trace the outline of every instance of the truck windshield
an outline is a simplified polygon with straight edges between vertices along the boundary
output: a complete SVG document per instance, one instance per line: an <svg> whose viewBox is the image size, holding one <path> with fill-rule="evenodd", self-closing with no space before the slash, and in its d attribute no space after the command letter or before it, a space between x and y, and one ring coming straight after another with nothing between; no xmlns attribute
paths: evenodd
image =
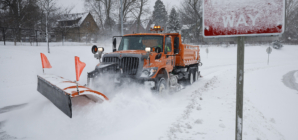
<svg viewBox="0 0 298 140"><path fill-rule="evenodd" d="M160 47L162 51L163 37L161 36L126 36L122 38L120 45L118 50L145 50L146 47L153 47L155 48Z"/></svg>

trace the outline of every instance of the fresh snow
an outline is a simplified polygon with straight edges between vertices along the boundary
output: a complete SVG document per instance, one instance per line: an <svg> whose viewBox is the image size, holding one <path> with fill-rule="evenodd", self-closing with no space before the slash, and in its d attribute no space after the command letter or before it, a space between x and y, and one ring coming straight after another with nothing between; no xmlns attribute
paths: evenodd
<svg viewBox="0 0 298 140"><path fill-rule="evenodd" d="M298 71L296 71L294 75L296 83L298 84Z"/></svg>
<svg viewBox="0 0 298 140"><path fill-rule="evenodd" d="M131 84L123 88L115 88L106 81L97 89L112 99L101 104L90 102L85 99L78 99L73 101L73 118L71 119L66 116L49 101L37 91L37 75L42 75L40 53L44 53L48 58L53 68L45 69L45 73L61 76L70 80L75 80L74 56L79 56L81 61L87 64L81 76L79 84L84 85L87 81L87 72L91 72L98 63L91 52L91 45L65 43L66 47L59 44L51 44L51 54L48 54L45 44L41 46L32 46L24 43L15 47L10 43L6 46L0 45L0 139L26 139L30 140L49 139L71 139L76 140L87 139L116 140L120 139L135 140L148 140L157 139L161 140L176 139L216 139L235 139L236 69L236 58L237 48L233 46L226 48L214 46L209 46L209 55L204 51L207 46L201 48L201 57L203 64L200 70L203 77L197 82L176 93L166 96L157 96L141 85ZM298 109L298 91L290 88L283 83L283 77L290 72L298 70L298 45L286 45L280 50L274 50L270 56L270 64L267 66L267 59L266 46L256 46L246 45L245 52L244 93L243 132L243 139L295 140L298 136ZM109 53L112 49L112 43L99 43ZM297 80L297 71L292 76ZM11 111L2 112L3 108ZM25 104L20 107L12 105Z"/></svg>

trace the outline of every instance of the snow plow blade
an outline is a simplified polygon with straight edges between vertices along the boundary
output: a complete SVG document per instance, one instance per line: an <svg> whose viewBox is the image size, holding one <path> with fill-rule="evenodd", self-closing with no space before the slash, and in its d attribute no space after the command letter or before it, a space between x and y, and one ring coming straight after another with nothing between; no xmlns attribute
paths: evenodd
<svg viewBox="0 0 298 140"><path fill-rule="evenodd" d="M106 100L109 100L105 95L99 92L92 90L87 87L79 85L78 86L79 90L79 94L77 91L77 87L75 82L70 81L58 76L52 75L45 75L41 76L39 75L37 76L38 80L38 85L37 90L48 99L58 108L64 113L71 118L72 118L72 103L71 99L80 96L84 96L95 102L99 102L100 103Z"/></svg>

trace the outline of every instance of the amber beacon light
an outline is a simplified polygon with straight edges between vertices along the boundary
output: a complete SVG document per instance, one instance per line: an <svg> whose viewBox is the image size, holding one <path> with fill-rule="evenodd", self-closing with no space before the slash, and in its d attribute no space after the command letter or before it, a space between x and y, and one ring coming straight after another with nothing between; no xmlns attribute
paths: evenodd
<svg viewBox="0 0 298 140"><path fill-rule="evenodd" d="M161 26L154 26L153 29L151 27L150 31L155 31L157 34L160 30L160 32L164 32L162 31L165 29L161 28Z"/></svg>

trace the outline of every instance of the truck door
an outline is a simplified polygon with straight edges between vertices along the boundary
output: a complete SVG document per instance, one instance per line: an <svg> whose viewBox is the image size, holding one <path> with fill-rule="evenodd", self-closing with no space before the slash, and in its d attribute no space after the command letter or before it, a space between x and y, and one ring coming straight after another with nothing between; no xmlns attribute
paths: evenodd
<svg viewBox="0 0 298 140"><path fill-rule="evenodd" d="M173 45L172 41L172 37L168 36L170 37L166 37L165 40L165 46L164 50L166 57L165 56L166 62L166 69L169 73L170 72L173 70L174 63L175 64L174 60Z"/></svg>

